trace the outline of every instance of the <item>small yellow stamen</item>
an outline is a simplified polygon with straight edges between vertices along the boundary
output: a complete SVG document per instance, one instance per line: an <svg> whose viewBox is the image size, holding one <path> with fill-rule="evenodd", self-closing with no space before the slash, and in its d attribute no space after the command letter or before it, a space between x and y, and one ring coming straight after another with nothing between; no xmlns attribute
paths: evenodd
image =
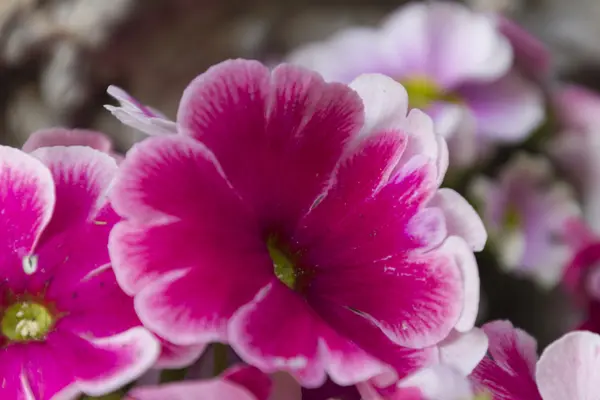
<svg viewBox="0 0 600 400"><path fill-rule="evenodd" d="M456 103L460 103L460 98L454 94L449 93L445 91L434 81L426 77L417 76L400 81L406 90L408 95L410 107L413 108L424 109L429 107L433 103L437 101Z"/></svg>
<svg viewBox="0 0 600 400"><path fill-rule="evenodd" d="M53 324L53 319L51 314L45 306L37 303L25 301L25 302L16 303L8 307L4 312L1 323L2 334L9 340L19 342L39 340L43 340Z"/></svg>

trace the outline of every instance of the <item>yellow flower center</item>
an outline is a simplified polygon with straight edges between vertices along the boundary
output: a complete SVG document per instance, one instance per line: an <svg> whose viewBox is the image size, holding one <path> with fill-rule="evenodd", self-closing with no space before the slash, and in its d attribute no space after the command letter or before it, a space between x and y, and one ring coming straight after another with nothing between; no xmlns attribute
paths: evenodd
<svg viewBox="0 0 600 400"><path fill-rule="evenodd" d="M435 82L427 77L417 76L400 81L408 93L409 102L410 108L426 109L433 103L437 101L442 101L446 102L459 103L461 99L456 95L445 91Z"/></svg>
<svg viewBox="0 0 600 400"><path fill-rule="evenodd" d="M53 318L49 310L44 306L38 303L27 301L14 303L5 310L1 321L1 329L4 336L11 341L18 342L36 341L43 340L54 324Z"/></svg>

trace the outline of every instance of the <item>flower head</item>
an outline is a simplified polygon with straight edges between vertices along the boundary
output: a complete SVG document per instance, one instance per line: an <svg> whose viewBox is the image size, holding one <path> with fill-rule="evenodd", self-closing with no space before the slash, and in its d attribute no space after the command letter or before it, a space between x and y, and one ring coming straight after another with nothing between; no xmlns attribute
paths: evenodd
<svg viewBox="0 0 600 400"><path fill-rule="evenodd" d="M551 166L546 159L520 153L501 172L497 180L482 177L475 180L471 188L472 193L481 207L482 216L492 238L501 262L505 267L519 274L532 277L545 286L551 286L557 283L572 254L572 249L567 238L567 224L579 211L573 195L567 185L555 180Z"/></svg>
<svg viewBox="0 0 600 400"><path fill-rule="evenodd" d="M0 221L3 227L0 262L0 370L2 398L13 399L48 399L71 398L81 392L92 395L100 395L110 392L136 378L155 363L159 352L159 345L153 335L141 326L126 295L118 286L110 264L107 247L109 231L119 219L106 200L106 192L118 168L113 158L89 147L40 147L30 154L8 147L0 147L0 183Z"/></svg>
<svg viewBox="0 0 600 400"><path fill-rule="evenodd" d="M597 397L597 383L600 376L600 336L589 332L573 332L565 335L547 347L537 361L536 341L526 333L513 327L511 323L506 321L494 321L483 326L490 340L489 357L485 358L475 370L471 377L479 391L491 394L492 400L545 400L592 399Z"/></svg>
<svg viewBox="0 0 600 400"><path fill-rule="evenodd" d="M190 381L157 386L153 386L137 388L128 393L126 400L195 400L206 399L241 400L297 400L293 397L285 397L281 396L271 397L272 387L271 379L254 367L233 367L218 378L204 381Z"/></svg>
<svg viewBox="0 0 600 400"><path fill-rule="evenodd" d="M482 145L492 142L514 142L522 140L542 121L544 114L542 95L535 85L513 69L513 50L509 40L502 33L498 20L487 15L476 13L457 3L436 1L408 4L393 14L377 29L355 28L342 31L323 43L310 44L294 52L288 59L293 63L311 68L321 73L327 80L349 82L363 73L383 73L399 81L407 88L411 107L421 108L433 117L438 132L447 137L451 136L450 153L454 163L466 164L475 160Z"/></svg>
<svg viewBox="0 0 600 400"><path fill-rule="evenodd" d="M483 247L486 237L482 224L470 205L454 191L438 189L448 163L444 141L434 134L431 119L416 109L407 116L408 98L402 86L387 77L376 75L361 77L351 86L325 83L318 74L285 64L271 71L257 62L239 60L220 63L195 79L184 92L177 119L180 134L152 137L135 146L128 154L112 192L113 206L126 219L114 228L109 247L120 286L135 297L136 310L145 325L169 341L183 345L226 340L245 361L267 372L290 371L305 387L320 387L328 374L335 383L349 385L383 373L388 362L404 375L437 357L435 346L453 330L467 331L473 327L479 294L477 269L472 251Z"/></svg>
<svg viewBox="0 0 600 400"><path fill-rule="evenodd" d="M600 197L600 160L598 156L600 149L600 98L598 94L581 87L566 84L553 95L554 107L561 130L554 140L549 143L549 152L567 174L570 180L577 188L581 194L584 212L586 219L595 230L600 230L600 208L598 204Z"/></svg>

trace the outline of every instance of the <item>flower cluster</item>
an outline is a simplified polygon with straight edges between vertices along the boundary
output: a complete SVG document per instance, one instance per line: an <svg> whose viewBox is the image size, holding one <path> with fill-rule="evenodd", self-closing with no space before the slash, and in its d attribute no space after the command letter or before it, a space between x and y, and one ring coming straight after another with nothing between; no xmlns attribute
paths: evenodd
<svg viewBox="0 0 600 400"><path fill-rule="evenodd" d="M600 167L597 160L600 96L568 84L550 85L550 56L539 42L503 16L479 14L453 2L409 3L376 28L357 27L297 50L272 70L256 60L227 60L197 76L183 92L175 121L113 86L107 90L120 104L105 106L118 120L149 135L123 154L116 153L108 136L91 130L54 128L33 133L21 149L0 146L0 244L0 398L23 400L69 400L79 398L146 400L230 399L235 400L595 400L600 363L600 216L596 194L600 192ZM476 328L480 299L480 278L475 253L484 252L500 265L549 289L561 282L587 316L582 324L547 347L538 359L535 339L507 321L493 321Z"/></svg>

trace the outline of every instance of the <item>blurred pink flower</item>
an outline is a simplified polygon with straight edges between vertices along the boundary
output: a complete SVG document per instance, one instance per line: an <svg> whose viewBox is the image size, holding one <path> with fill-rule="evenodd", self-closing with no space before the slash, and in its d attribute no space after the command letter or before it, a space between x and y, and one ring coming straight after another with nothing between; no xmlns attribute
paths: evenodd
<svg viewBox="0 0 600 400"><path fill-rule="evenodd" d="M348 86L325 83L318 74L285 64L271 71L256 62L239 60L220 63L195 79L184 92L178 115L179 134L148 138L130 151L112 192L113 207L126 219L114 228L109 246L119 284L135 298L136 309L143 322L165 339L183 345L217 341L227 341L244 360L266 372L289 371L306 387L319 387L329 375L336 384L349 385L369 379L385 371L387 362L402 376L438 359L437 345L454 330L465 332L473 327L479 299L479 280L473 251L483 248L487 235L473 208L456 192L438 188L448 164L444 140L434 134L431 120L417 109L408 114L407 93L392 79L379 75L363 76Z"/></svg>
<svg viewBox="0 0 600 400"><path fill-rule="evenodd" d="M234 367L227 371L221 377L203 381L188 381L156 386L135 388L127 395L125 400L207 400L211 399L234 400L302 400L291 396L280 395L275 398L271 396L272 386L271 379L254 367Z"/></svg>
<svg viewBox="0 0 600 400"><path fill-rule="evenodd" d="M600 200L600 141L600 95L582 87L571 85L565 85L553 95L554 107L558 121L562 125L562 130L549 146L549 151L576 186L581 194L584 214L588 222L595 230L600 230L600 208L597 204Z"/></svg>
<svg viewBox="0 0 600 400"><path fill-rule="evenodd" d="M42 147L67 146L84 146L92 148L111 155L119 163L122 161L123 157L113 151L113 145L111 139L103 133L90 130L60 128L50 128L37 131L31 134L21 149L26 152L31 152Z"/></svg>
<svg viewBox="0 0 600 400"><path fill-rule="evenodd" d="M495 18L476 13L457 3L436 1L408 4L393 14L378 29L358 27L341 31L325 42L310 44L295 51L289 58L290 62L317 70L329 81L349 82L363 73L383 73L401 82L408 89L411 107L424 109L435 121L437 131L450 138L450 155L454 165L467 165L476 159L491 142L518 142L527 137L544 119L544 103L541 91L513 67L514 55L510 42L502 33L498 26L503 27ZM517 44L523 43L523 32L505 29Z"/></svg>
<svg viewBox="0 0 600 400"><path fill-rule="evenodd" d="M483 326L490 340L489 357L485 358L475 370L471 377L479 392L490 393L493 400L541 400L596 399L598 394L597 385L600 378L600 336L589 332L573 332L567 334L548 346L537 361L535 340L522 330L514 328L509 321L494 321Z"/></svg>
<svg viewBox="0 0 600 400"><path fill-rule="evenodd" d="M533 278L543 286L550 287L558 283L565 267L573 253L568 239L567 222L580 212L569 186L557 180L547 159L519 153L501 172L496 181L485 177L478 178L473 181L470 191L480 210L498 257L503 266L515 273Z"/></svg>
<svg viewBox="0 0 600 400"><path fill-rule="evenodd" d="M379 390L368 384L360 384L361 399L368 400L473 400L473 392L469 381L466 376L448 366L439 365L422 369L401 381L393 387L385 390Z"/></svg>
<svg viewBox="0 0 600 400"><path fill-rule="evenodd" d="M103 395L135 379L154 364L160 351L158 341L139 323L131 325L131 320L137 321L133 307L126 304L128 297L119 287L112 270L107 249L109 231L119 218L106 201L106 192L117 170L116 162L107 155L87 147L55 147L39 148L30 154L8 147L0 147L2 193L0 219L3 227L0 273L1 278L0 299L2 310L0 324L0 371L2 397L8 399L70 399L80 393Z"/></svg>

